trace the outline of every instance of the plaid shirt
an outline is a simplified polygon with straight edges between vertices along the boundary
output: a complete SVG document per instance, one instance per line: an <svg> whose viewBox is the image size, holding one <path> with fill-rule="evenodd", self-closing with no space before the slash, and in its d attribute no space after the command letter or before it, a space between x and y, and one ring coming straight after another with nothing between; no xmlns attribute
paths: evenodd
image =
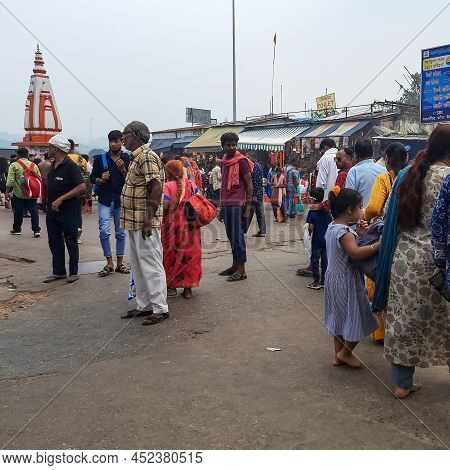
<svg viewBox="0 0 450 470"><path fill-rule="evenodd" d="M153 180L160 182L162 186L165 181L165 174L163 165L159 156L149 149L147 145L144 145L132 152L132 160L129 166L121 196L121 228L128 230L140 230L143 226L145 217L147 213L147 185ZM161 202L156 213L152 221L153 228L161 228L162 212L162 197Z"/></svg>

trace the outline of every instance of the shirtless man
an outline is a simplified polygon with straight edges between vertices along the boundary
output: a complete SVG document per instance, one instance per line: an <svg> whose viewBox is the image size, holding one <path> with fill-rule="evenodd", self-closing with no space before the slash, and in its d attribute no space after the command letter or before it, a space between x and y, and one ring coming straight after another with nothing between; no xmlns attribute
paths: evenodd
<svg viewBox="0 0 450 470"><path fill-rule="evenodd" d="M49 158L48 153L45 153L44 158L42 162L37 165L41 173L42 181L41 207L41 209L45 214L46 210L47 203L48 181L48 175L50 171L52 162L52 158Z"/></svg>

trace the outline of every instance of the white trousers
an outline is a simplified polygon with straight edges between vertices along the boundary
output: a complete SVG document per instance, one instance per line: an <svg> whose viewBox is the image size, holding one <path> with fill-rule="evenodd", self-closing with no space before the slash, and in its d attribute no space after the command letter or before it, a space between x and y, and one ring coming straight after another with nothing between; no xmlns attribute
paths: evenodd
<svg viewBox="0 0 450 470"><path fill-rule="evenodd" d="M147 237L144 241L141 230L128 230L129 250L132 271L136 288L136 295L137 309L140 311L146 311L153 310L154 313L168 313L166 276L163 264L163 250L161 240L161 230L153 228L151 237Z"/></svg>

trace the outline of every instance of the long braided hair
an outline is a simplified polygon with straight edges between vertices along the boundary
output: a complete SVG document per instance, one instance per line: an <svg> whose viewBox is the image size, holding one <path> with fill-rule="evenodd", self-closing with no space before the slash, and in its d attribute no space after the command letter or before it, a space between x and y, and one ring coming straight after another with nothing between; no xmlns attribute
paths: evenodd
<svg viewBox="0 0 450 470"><path fill-rule="evenodd" d="M180 203L183 192L184 176L184 166L182 161L178 160L172 160L167 163L165 167L169 181L176 181L177 185L176 203L177 207Z"/></svg>
<svg viewBox="0 0 450 470"><path fill-rule="evenodd" d="M450 124L440 124L434 129L429 138L427 148L418 153L413 164L404 177L398 188L398 222L401 228L405 230L411 229L420 225L420 213L422 206L423 195L424 191L423 182L431 165L450 156Z"/></svg>

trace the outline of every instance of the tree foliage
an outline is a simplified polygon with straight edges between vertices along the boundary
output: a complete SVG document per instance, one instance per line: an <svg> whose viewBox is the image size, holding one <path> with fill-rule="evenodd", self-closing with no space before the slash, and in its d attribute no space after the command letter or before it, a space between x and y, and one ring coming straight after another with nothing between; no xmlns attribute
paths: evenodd
<svg viewBox="0 0 450 470"><path fill-rule="evenodd" d="M420 89L421 77L420 73L414 73L407 77L408 81L408 85L406 87L401 85L402 96L400 98L400 102L405 104L414 105L418 106L420 99Z"/></svg>

